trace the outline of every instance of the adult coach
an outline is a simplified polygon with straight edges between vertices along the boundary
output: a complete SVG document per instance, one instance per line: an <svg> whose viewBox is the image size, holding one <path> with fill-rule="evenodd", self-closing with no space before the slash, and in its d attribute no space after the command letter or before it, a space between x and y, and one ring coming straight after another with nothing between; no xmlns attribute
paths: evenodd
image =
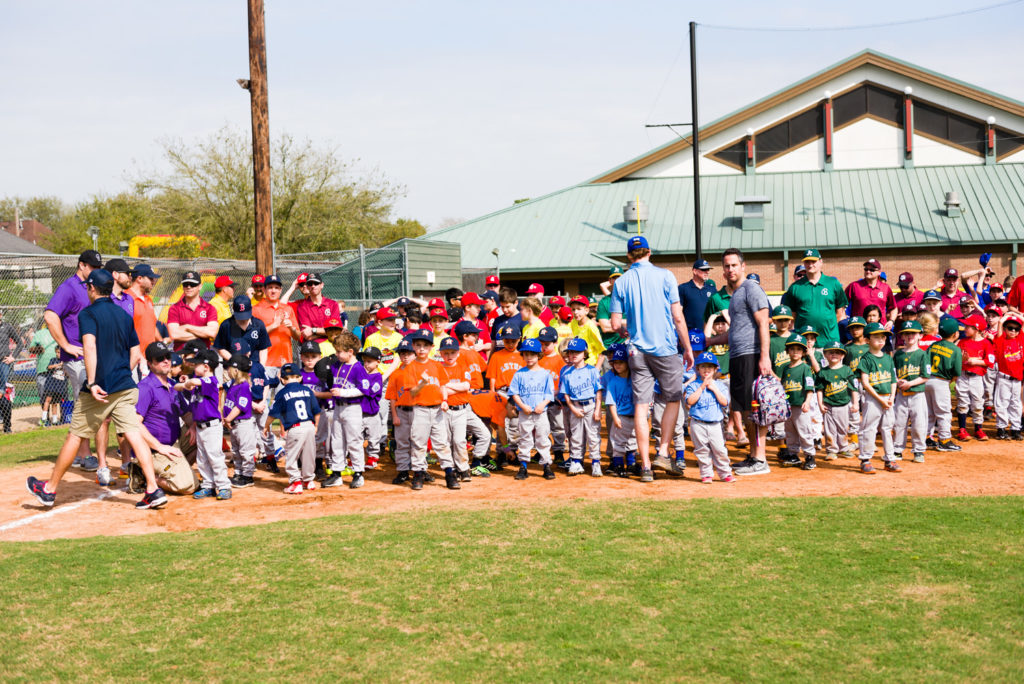
<svg viewBox="0 0 1024 684"><path fill-rule="evenodd" d="M710 299L716 292L716 283L708 277L712 267L707 260L699 259L693 263L691 280L679 285L678 292L688 331L702 331L706 320L704 315Z"/></svg>
<svg viewBox="0 0 1024 684"><path fill-rule="evenodd" d="M596 315L596 321L601 332L602 342L607 350L614 344L624 343L626 340L620 335L618 330L612 328L611 323L611 298L609 289L609 294L602 297L598 303ZM617 266L613 266L609 271L608 280L612 289L616 281L623 274L623 270Z"/></svg>
<svg viewBox="0 0 1024 684"><path fill-rule="evenodd" d="M849 284L845 290L845 294L850 304L851 316L863 316L864 309L871 304L879 307L881 314L881 322L887 330L891 330L897 314L897 305L892 291L888 284L880 278L881 268L880 262L874 258L863 263L864 277ZM835 340L839 338L829 338Z"/></svg>
<svg viewBox="0 0 1024 684"><path fill-rule="evenodd" d="M200 275L194 271L188 271L181 277L182 296L179 301L171 305L168 310L167 322L169 335L174 343L174 351L180 351L188 341L195 340L201 342L204 348L209 348L218 331L218 315L215 307L201 298L200 291Z"/></svg>
<svg viewBox="0 0 1024 684"><path fill-rule="evenodd" d="M141 263L135 266L130 273L131 285L127 291L133 301L133 324L140 343L140 349L148 349L149 345L158 340L157 319L153 302L150 294L160 276L147 264ZM141 363L139 367L143 376L147 371Z"/></svg>
<svg viewBox="0 0 1024 684"><path fill-rule="evenodd" d="M232 300L232 316L221 323L213 345L222 360L226 361L236 354L247 356L253 364L258 363L264 368L270 345L270 339L263 321L258 318L254 318L250 299L245 295L240 295Z"/></svg>
<svg viewBox="0 0 1024 684"><path fill-rule="evenodd" d="M109 271L95 268L85 280L90 304L78 316L86 375L84 384L78 387L82 394L76 403L68 436L58 456L49 481L42 481L30 476L27 480L27 488L43 506L53 506L57 487L83 442L95 436L101 424L109 418L118 433L124 433L147 479L146 494L135 506L140 509L155 508L167 503L165 493L157 486L151 451L140 431L138 415L135 410L139 393L132 376L132 367L141 357L132 319L110 299L114 281Z"/></svg>
<svg viewBox="0 0 1024 684"><path fill-rule="evenodd" d="M792 284L783 296L781 303L792 310L797 328L810 325L818 333L821 340L840 340L838 320L845 315L845 309L849 303L839 279L822 274L823 263L820 251L812 248L805 251L802 260L806 270L806 275Z"/></svg>
<svg viewBox="0 0 1024 684"><path fill-rule="evenodd" d="M756 435L749 457L734 467L734 472L741 475L755 475L769 472L765 454L767 427L753 425L750 416L754 381L759 377L773 373L769 352L769 301L759 282L747 277L743 252L732 247L723 253L723 274L729 298L728 314L730 323L728 333L731 406L733 414L747 423L748 435Z"/></svg>
<svg viewBox="0 0 1024 684"><path fill-rule="evenodd" d="M326 323L329 319L339 317L339 305L333 300L323 296L323 282L321 276L317 273L309 273L306 278L307 294L305 299L297 303L296 310L296 315L303 341L312 340L319 344L322 356L329 356L335 353L333 346L327 341L326 332Z"/></svg>
<svg viewBox="0 0 1024 684"><path fill-rule="evenodd" d="M678 415L682 393L682 376L684 365L692 368L694 360L675 278L671 273L650 263L650 248L645 236L634 236L627 241L627 252L631 265L628 271L614 283L611 298L611 324L613 329L629 332L629 365L632 375L636 438L643 468L642 482L653 481L652 463L650 457L649 425L646 418L653 396L654 381L658 380L666 405L662 420L662 425L674 425ZM682 475L683 464L674 462L667 457L673 434L671 430L662 430L656 459L653 464L670 473ZM681 360L678 351L680 343L684 351ZM623 315L628 323L623 325Z"/></svg>

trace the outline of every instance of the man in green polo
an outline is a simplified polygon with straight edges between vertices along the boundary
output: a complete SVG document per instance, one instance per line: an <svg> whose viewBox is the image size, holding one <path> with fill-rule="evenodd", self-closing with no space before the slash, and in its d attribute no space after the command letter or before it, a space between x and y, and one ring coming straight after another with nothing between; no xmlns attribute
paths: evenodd
<svg viewBox="0 0 1024 684"><path fill-rule="evenodd" d="M706 305L704 313L704 319L705 323L716 314L723 311L728 311L731 295L724 284L721 288L711 295Z"/></svg>
<svg viewBox="0 0 1024 684"><path fill-rule="evenodd" d="M606 348L610 348L614 344L624 343L628 340L624 337L612 329L610 322L610 312L611 296L603 296L598 303L596 315L597 322L601 332L602 340ZM623 268L615 266L610 269L608 277L609 285L609 291L614 285L616 281L623 273Z"/></svg>
<svg viewBox="0 0 1024 684"><path fill-rule="evenodd" d="M806 269L806 275L792 284L782 298L782 304L789 307L792 311L797 327L812 326L820 335L820 339L833 340L840 339L838 325L838 321L845 313L848 301L842 285L837 278L822 274L822 260L819 250L811 248L803 253L802 262Z"/></svg>

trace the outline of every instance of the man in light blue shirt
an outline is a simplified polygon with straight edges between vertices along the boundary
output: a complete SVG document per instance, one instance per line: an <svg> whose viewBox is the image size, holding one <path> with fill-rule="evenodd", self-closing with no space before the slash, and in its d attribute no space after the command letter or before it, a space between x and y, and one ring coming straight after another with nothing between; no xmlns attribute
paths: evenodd
<svg viewBox="0 0 1024 684"><path fill-rule="evenodd" d="M693 366L693 356L675 279L670 272L650 264L650 246L644 236L634 236L627 241L628 256L632 264L629 270L615 282L611 297L611 328L621 331L623 315L628 323L629 345L629 364L632 378L635 415L642 418L635 421L636 436L643 469L641 480L648 483L653 480L649 448L649 426L646 419L653 396L654 379L658 380L667 402L662 424L674 425L680 409L683 366ZM670 431L662 431L654 465L672 474L683 475L668 455L672 436ZM676 351L681 344L683 351L681 360Z"/></svg>

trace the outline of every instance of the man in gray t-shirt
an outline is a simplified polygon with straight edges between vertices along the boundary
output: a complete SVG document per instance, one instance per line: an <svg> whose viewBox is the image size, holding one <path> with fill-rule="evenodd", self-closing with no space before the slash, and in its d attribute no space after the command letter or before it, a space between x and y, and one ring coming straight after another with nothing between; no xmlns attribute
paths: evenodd
<svg viewBox="0 0 1024 684"><path fill-rule="evenodd" d="M760 340L757 333L758 327L757 312L770 309L769 301L764 291L756 281L744 278L732 294L728 308L730 323L728 332L729 340L730 361L738 357L756 354L760 351Z"/></svg>

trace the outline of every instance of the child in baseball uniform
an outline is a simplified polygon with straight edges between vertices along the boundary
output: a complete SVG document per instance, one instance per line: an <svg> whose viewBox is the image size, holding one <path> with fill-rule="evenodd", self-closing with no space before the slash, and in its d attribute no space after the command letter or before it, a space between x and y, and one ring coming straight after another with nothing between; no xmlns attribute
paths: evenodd
<svg viewBox="0 0 1024 684"><path fill-rule="evenodd" d="M869 349L868 341L864 333L867 324L862 317L854 316L848 319L847 332L851 339L845 346L846 354L845 364L849 366L854 376L854 385L859 391L860 387L860 376L858 369L860 359ZM859 393L860 401L852 403L849 427L850 431L849 437L852 442L856 443L859 438L860 418L861 406L863 402L863 394Z"/></svg>
<svg viewBox="0 0 1024 684"><path fill-rule="evenodd" d="M488 457L491 439L491 432L484 420L489 422L494 402L492 393L484 389L483 372L487 364L477 349L481 333L477 323L469 320L461 320L452 328L459 343L459 357L469 374L470 389L469 394L469 408L466 412L466 431L472 442L472 458L470 462L471 475L482 477L490 477L491 470L487 466L496 467L495 463Z"/></svg>
<svg viewBox="0 0 1024 684"><path fill-rule="evenodd" d="M396 346L395 351L400 365L393 370L388 379L385 394L391 413L391 420L394 426L395 446L395 460L398 472L392 483L400 486L411 479L411 451L410 432L412 420L412 396L406 391L404 375L415 356L411 341L405 338Z"/></svg>
<svg viewBox="0 0 1024 684"><path fill-rule="evenodd" d="M514 374L509 385L509 396L518 411L518 428L519 434L518 451L519 469L515 476L516 481L527 479L532 449L536 449L545 479L554 479L555 475L551 468L550 431L547 414L547 405L554 399L554 384L549 371L538 364L542 353L541 343L534 337L521 342L520 353L526 365Z"/></svg>
<svg viewBox="0 0 1024 684"><path fill-rule="evenodd" d="M807 350L806 343L802 335L794 334L787 339L786 348L790 361L782 370L781 381L791 408L791 414L785 423L786 449L779 454L780 464L784 466L801 466L805 471L816 468L813 424L811 420L814 404L811 397L815 392L815 379L813 371L805 359ZM799 456L800 452L805 455L802 467Z"/></svg>
<svg viewBox="0 0 1024 684"><path fill-rule="evenodd" d="M228 382L226 383L222 410L224 423L230 430L232 451L234 466L234 476L229 479L233 488L246 488L254 485L255 462L258 455L258 435L253 413L253 398L249 375L252 365L248 355L235 354L226 362Z"/></svg>
<svg viewBox="0 0 1024 684"><path fill-rule="evenodd" d="M217 353L210 349L196 351L187 361L194 368L193 377L175 385L175 390L187 392L186 397L196 429L196 444L197 448L196 465L201 477L201 485L193 494L194 499L213 497L222 500L231 499L231 484L227 474L223 449L223 425L221 421L219 402L220 398L219 385L214 373L219 361Z"/></svg>
<svg viewBox="0 0 1024 684"><path fill-rule="evenodd" d="M601 379L602 395L610 414L608 422L609 441L612 447L611 464L611 472L619 477L628 477L630 469L635 466L637 445L635 433L635 411L633 402L632 385L628 363L628 350L625 344L613 344L606 352L610 359L611 370L605 372Z"/></svg>
<svg viewBox="0 0 1024 684"><path fill-rule="evenodd" d="M507 397L508 384L516 371L524 365L517 348L521 335L518 325L503 325L497 329L497 339L502 346L494 351L489 357L485 375L489 388L494 394L494 402L490 419L496 433L498 446L497 451L497 465L499 469L505 462L515 462L513 443L515 435L515 425L508 423L509 413Z"/></svg>
<svg viewBox="0 0 1024 684"><path fill-rule="evenodd" d="M301 370L294 364L289 363L281 367L279 377L283 385L277 394L269 414L269 419L264 429L264 435L269 435L273 418L280 420L280 434L285 440L286 465L285 469L290 482L283 492L294 495L301 494L304 490L315 490L317 485L315 480L316 426L322 412L319 403L311 390L303 384Z"/></svg>
<svg viewBox="0 0 1024 684"><path fill-rule="evenodd" d="M378 467L379 459L384 440L384 433L386 422L382 421L380 415L384 384L383 376L378 369L382 354L381 350L371 346L357 352L356 356L366 372L368 382L368 386L364 392L361 401L361 407L363 416L361 437L365 439L366 443L365 469L371 470Z"/></svg>
<svg viewBox="0 0 1024 684"><path fill-rule="evenodd" d="M470 402L473 373L468 357L462 356L458 340L449 336L442 341L440 346L441 362L447 376L446 388L448 409L442 415L451 447L455 473L461 482L467 482L472 480L468 450L467 434L468 428L468 415L472 413Z"/></svg>
<svg viewBox="0 0 1024 684"><path fill-rule="evenodd" d="M330 392L332 379L325 369L329 366L322 362L320 344L313 340L307 340L299 344L301 376L301 382L312 391L320 406L322 414L317 424L316 444L315 477L319 482L328 477L331 430L331 415L334 406Z"/></svg>
<svg viewBox="0 0 1024 684"><path fill-rule="evenodd" d="M365 457L363 446L363 417L362 402L365 395L371 392L370 379L364 367L355 356L360 347L360 341L350 332L342 331L330 339L336 351L331 370L333 380L331 392L334 403L331 431L331 451L329 455L329 466L333 473L323 483L324 488L342 485L342 469L351 468L352 478L348 486L353 490L364 485Z"/></svg>
<svg viewBox="0 0 1024 684"><path fill-rule="evenodd" d="M982 331L986 325L979 313L963 318L964 336L956 342L962 353L962 371L956 382L958 431L957 437L961 442L971 439L966 427L968 413L972 415L974 429L973 436L980 441L985 441L989 438L983 429L984 416L985 376L989 369L994 366L994 349L991 342L983 336Z"/></svg>
<svg viewBox="0 0 1024 684"><path fill-rule="evenodd" d="M885 470L896 472L902 470L894 458L893 433L894 419L893 404L896 391L895 368L891 357L883 351L889 335L880 324L874 323L866 326L869 349L861 358L858 364L863 407L858 444L861 463L861 473L874 475L875 471L871 463L875 448L876 434L881 433Z"/></svg>
<svg viewBox="0 0 1024 684"><path fill-rule="evenodd" d="M698 462L702 483L711 485L715 471L722 482L733 482L734 478L725 443L722 425L729 402L729 398L721 385L715 378L720 366L716 357L712 352L701 352L695 361L697 377L687 384L684 390L684 402L688 408L690 420L690 436L694 449L694 454Z"/></svg>
<svg viewBox="0 0 1024 684"><path fill-rule="evenodd" d="M432 446L445 473L446 487L455 490L462 488L455 474L450 445L450 437L447 432L443 412L448 410L446 385L449 379L442 365L430 357L433 350L432 334L428 331L418 330L409 335L416 358L405 369L403 375L403 386L412 398L412 410L410 431L411 463L413 474L411 485L412 490L421 490L426 481L428 441Z"/></svg>
<svg viewBox="0 0 1024 684"><path fill-rule="evenodd" d="M542 354L538 364L551 374L555 393L557 395L561 370L566 364L558 349L558 333L555 328L550 326L542 329L538 334L537 338L541 343ZM555 466L560 466L564 464L564 455L566 441L564 407L560 401L554 399L548 404L547 411L549 424L551 432L553 460Z"/></svg>
<svg viewBox="0 0 1024 684"><path fill-rule="evenodd" d="M598 407L601 389L599 373L594 366L587 363L587 342L577 337L569 340L566 346L566 356L569 362L560 372L558 397L567 407L568 432L570 455L568 474L574 476L584 473L583 462L584 456L589 453L592 463L592 474L600 474L600 425L601 413Z"/></svg>
<svg viewBox="0 0 1024 684"><path fill-rule="evenodd" d="M930 375L930 361L928 353L920 349L918 345L922 329L918 321L904 321L900 327L901 346L895 353L893 359L897 381L894 410L895 434L895 456L900 460L907 441L908 429L911 437L914 462L923 463L926 440L928 413L925 385Z"/></svg>
<svg viewBox="0 0 1024 684"><path fill-rule="evenodd" d="M1024 342L1021 337L1021 329L1024 322L1016 313L1011 312L1001 318L996 336L993 341L998 372L994 390L994 408L996 417L997 439L1019 441L1024 438L1021 433L1021 391L1024 378Z"/></svg>
<svg viewBox="0 0 1024 684"><path fill-rule="evenodd" d="M842 344L837 341L831 341L824 346L824 355L827 363L816 375L816 392L818 399L818 405L822 413L826 452L826 460L835 460L840 453L850 457L856 448L848 440L849 423L853 405L860 403L853 372L844 362L847 354Z"/></svg>
<svg viewBox="0 0 1024 684"><path fill-rule="evenodd" d="M929 426L933 425L937 444L935 448L939 451L954 452L961 451L961 447L952 440L952 405L950 385L960 375L962 366L962 353L956 342L959 337L959 324L953 317L940 319L938 330L941 339L929 347L931 377L927 382L925 388L930 415Z"/></svg>
<svg viewBox="0 0 1024 684"><path fill-rule="evenodd" d="M818 332L811 326L806 324L796 332L805 338L807 345L805 361L816 375L826 364L822 350L817 347ZM823 435L823 423L819 406L816 392L812 392L812 419L815 444L816 448L820 446Z"/></svg>
<svg viewBox="0 0 1024 684"><path fill-rule="evenodd" d="M771 320L775 326L775 333L770 333L769 344L769 359L772 365L774 374L781 379L782 372L791 363L786 344L793 334L791 330L794 319L791 309L786 305L775 306L771 313Z"/></svg>
<svg viewBox="0 0 1024 684"><path fill-rule="evenodd" d="M995 383L998 372L994 359L994 345L993 349L993 359L984 377L985 392L984 399L984 410L987 417L994 418L994 393ZM985 308L986 327L980 336L992 344L998 332L1002 311L998 306L992 304Z"/></svg>
<svg viewBox="0 0 1024 684"><path fill-rule="evenodd" d="M574 338L582 339L587 345L586 363L595 367L599 366L602 360L602 353L605 349L599 328L594 320L589 317L590 309L590 301L586 296L578 295L570 299L569 305L572 313L572 320L568 323Z"/></svg>

